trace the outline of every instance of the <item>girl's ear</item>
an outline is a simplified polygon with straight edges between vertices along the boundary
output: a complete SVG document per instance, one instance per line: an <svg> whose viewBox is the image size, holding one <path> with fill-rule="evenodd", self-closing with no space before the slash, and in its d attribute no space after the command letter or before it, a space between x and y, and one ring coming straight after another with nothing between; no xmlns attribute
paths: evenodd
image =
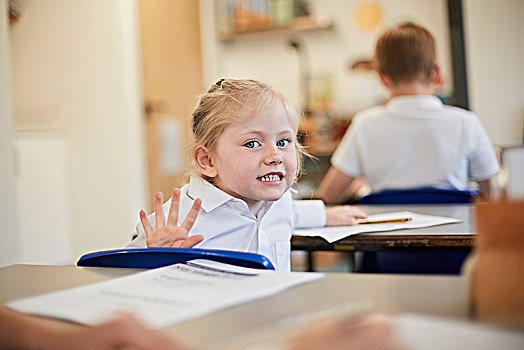
<svg viewBox="0 0 524 350"><path fill-rule="evenodd" d="M215 167L211 153L208 148L203 146L199 146L195 151L194 155L194 159L197 166L203 175L213 178L218 175L216 167Z"/></svg>

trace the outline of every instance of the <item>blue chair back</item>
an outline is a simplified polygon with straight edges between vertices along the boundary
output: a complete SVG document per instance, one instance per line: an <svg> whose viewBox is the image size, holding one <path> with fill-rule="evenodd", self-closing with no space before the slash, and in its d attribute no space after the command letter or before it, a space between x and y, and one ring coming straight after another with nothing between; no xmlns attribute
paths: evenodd
<svg viewBox="0 0 524 350"><path fill-rule="evenodd" d="M467 190L444 189L432 188L420 188L396 190L386 190L379 192L372 193L360 199L358 204L367 205L408 204L447 204L470 203L478 197L478 195L475 191Z"/></svg>
<svg viewBox="0 0 524 350"><path fill-rule="evenodd" d="M276 270L270 260L266 257L257 253L211 249L183 248L167 248L153 247L151 248L121 249L101 251L86 254L81 257L76 266L135 268L142 268L147 269L156 268L197 259L205 259L229 264L237 266L260 269Z"/></svg>

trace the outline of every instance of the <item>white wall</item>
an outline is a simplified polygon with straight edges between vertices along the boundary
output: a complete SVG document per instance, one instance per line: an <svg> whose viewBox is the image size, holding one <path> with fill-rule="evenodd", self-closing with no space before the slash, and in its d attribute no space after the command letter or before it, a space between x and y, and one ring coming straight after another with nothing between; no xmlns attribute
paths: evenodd
<svg viewBox="0 0 524 350"><path fill-rule="evenodd" d="M17 175L18 211L19 235L21 244L22 262L36 264L64 264L71 263L73 258L71 230L71 185L68 159L68 140L67 136L55 131L40 130L19 132L15 133L15 143L17 159Z"/></svg>
<svg viewBox="0 0 524 350"><path fill-rule="evenodd" d="M449 30L446 1L394 0L375 1L383 10L383 20L377 28L371 31L364 31L357 26L355 15L358 6L362 4L362 0L332 0L310 1L313 14L325 16L335 21L333 30L307 32L295 35L291 34L259 35L255 39L239 38L229 42L219 42L216 37L212 0L204 0L201 4L201 24L204 73L204 82L206 87L221 77L251 77L266 80L276 85L296 100L299 89L299 73L297 54L288 44L290 38L297 38L302 42L310 57L312 70L316 72L329 72L335 81L335 98L333 109L342 114L351 113L353 108L352 104L359 103L351 97L362 96L359 74L349 70L350 63L356 59L371 58L376 39L381 30L402 21L412 21L429 28L437 40L437 55L447 79L446 90L451 86Z"/></svg>
<svg viewBox="0 0 524 350"><path fill-rule="evenodd" d="M203 0L201 4L201 25L204 65L204 82L207 86L220 77L254 77L274 83L296 100L298 95L298 79L299 75L296 54L287 44L291 37L298 37L304 42L310 54L313 70L331 72L336 80L336 93L334 109L343 114L350 112L362 97L363 81L356 72L349 72L347 65L351 60L370 56L377 36L382 27L386 27L405 20L410 20L430 28L437 41L437 54L448 82L445 91L450 92L452 84L447 0L375 0L383 8L384 18L381 28L368 32L364 32L356 26L354 18L356 7L363 2L359 0L332 0L310 1L314 14L328 16L334 20L335 28L331 31L308 32L300 35L258 35L255 40L246 38L228 42L221 42L216 39L212 0ZM510 145L523 142L524 124L524 66L522 62L524 55L524 0L464 0L465 41L467 58L467 67L470 108L479 115L493 143L497 145Z"/></svg>
<svg viewBox="0 0 524 350"><path fill-rule="evenodd" d="M15 178L13 152L13 117L11 100L9 42L9 31L7 17L7 0L0 0L0 48L0 221L1 225L0 232L0 266L8 265L13 263L20 262L21 258L20 240L18 234L19 230L17 216L17 199L15 185Z"/></svg>
<svg viewBox="0 0 524 350"><path fill-rule="evenodd" d="M11 27L12 88L15 120L15 128L22 130L55 130L65 135L70 186L72 256L76 258L81 254L95 250L124 247L138 218L138 209L145 205L144 190L143 119L141 109L141 91L138 47L137 10L135 1L119 0L45 0L25 0L23 4L24 12L20 22ZM30 220L32 210L38 210L39 203L33 203L34 208L26 208L22 216ZM50 224L39 233L44 235L54 229Z"/></svg>
<svg viewBox="0 0 524 350"><path fill-rule="evenodd" d="M523 143L524 123L524 1L520 0L464 0L464 17L470 108L477 113L485 126L492 141L497 145L511 145Z"/></svg>

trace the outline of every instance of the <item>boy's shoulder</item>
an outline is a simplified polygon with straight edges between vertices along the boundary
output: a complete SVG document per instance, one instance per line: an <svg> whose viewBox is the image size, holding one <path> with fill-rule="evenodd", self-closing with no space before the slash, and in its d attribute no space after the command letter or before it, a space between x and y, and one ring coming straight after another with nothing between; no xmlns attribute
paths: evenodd
<svg viewBox="0 0 524 350"><path fill-rule="evenodd" d="M352 120L372 120L380 117L387 114L389 115L391 112L386 105L378 105L366 109L357 113ZM445 115L460 117L468 119L478 119L478 117L475 113L460 107L453 106L444 104L441 104L441 109L439 105L440 112ZM412 104L413 111L417 110L422 106L419 104ZM404 110L410 113L409 108Z"/></svg>
<svg viewBox="0 0 524 350"><path fill-rule="evenodd" d="M465 109L461 107L454 106L443 104L443 108L447 113L454 114L470 118L477 118L477 115L473 112Z"/></svg>
<svg viewBox="0 0 524 350"><path fill-rule="evenodd" d="M353 118L352 122L360 121L365 120L369 120L377 118L383 115L386 111L386 107L383 105L378 105L376 106L370 107L357 113Z"/></svg>
<svg viewBox="0 0 524 350"><path fill-rule="evenodd" d="M481 123L476 113L473 112L460 107L453 106L447 105L443 105L443 112L449 119L453 119L456 122L460 122L470 127L479 126Z"/></svg>

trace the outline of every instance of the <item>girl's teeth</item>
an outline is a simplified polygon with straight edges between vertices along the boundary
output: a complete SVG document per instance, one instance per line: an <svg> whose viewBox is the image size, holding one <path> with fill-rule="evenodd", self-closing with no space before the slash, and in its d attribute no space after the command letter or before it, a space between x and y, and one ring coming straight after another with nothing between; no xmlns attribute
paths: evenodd
<svg viewBox="0 0 524 350"><path fill-rule="evenodd" d="M280 176L278 175L268 175L261 177L261 180L264 181L276 181L280 180Z"/></svg>

